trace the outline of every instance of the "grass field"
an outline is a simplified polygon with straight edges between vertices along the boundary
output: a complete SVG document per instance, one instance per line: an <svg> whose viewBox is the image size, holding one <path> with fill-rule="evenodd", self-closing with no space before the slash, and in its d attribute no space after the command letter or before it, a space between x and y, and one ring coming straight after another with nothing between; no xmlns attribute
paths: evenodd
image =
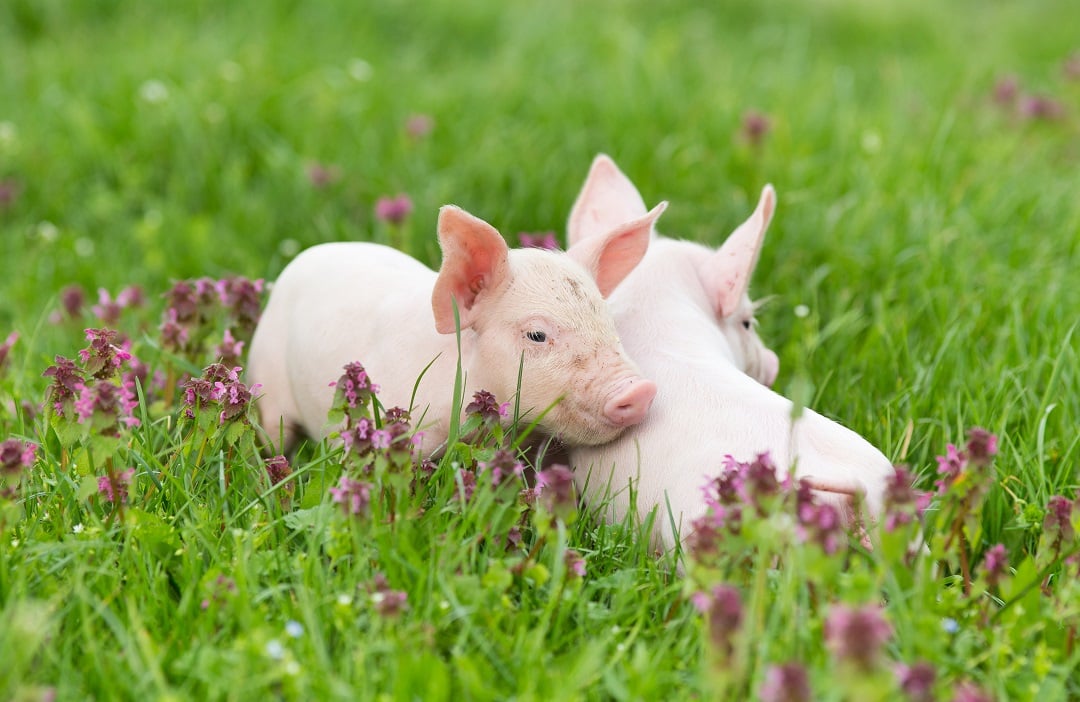
<svg viewBox="0 0 1080 702"><path fill-rule="evenodd" d="M0 338L19 334L0 368L0 441L11 440L0 489L0 697L76 699L690 699L771 697L779 663L799 662L816 699L902 699L893 667L928 661L936 699L1080 699L1076 545L1080 505L1055 522L1054 495L1075 498L1080 460L1080 4L1062 1L973 2L739 1L708 8L693 2L389 2L12 0L0 5ZM529 511L484 479L465 502L458 466L492 459L496 438L457 447L412 491L409 459L383 455L367 517L348 518L327 490L359 465L333 443L302 448L286 481L272 488L244 413L222 425L213 411L188 419L176 381L210 363L231 311L213 306L184 353L163 346L159 332L174 282L205 277L273 280L297 250L328 240L371 240L398 245L434 267L440 258L433 227L439 205L455 203L496 225L513 243L518 232L560 232L594 154L611 153L651 204L671 200L660 231L716 244L750 212L764 182L775 184L780 202L751 291L774 299L760 312L761 336L781 357L780 392L812 382L812 406L861 433L933 490L940 455L978 425L998 436L995 471L938 498L928 514L933 557L908 557L895 532L869 554L854 547L828 557L769 517L731 541L728 555L676 575L671 557L655 558L634 525L605 525L543 502ZM166 381L146 384L130 428L94 410L83 423L41 412L56 355L77 359L88 329L106 325L131 338L131 352ZM854 664L825 629L840 603L870 609L889 623L879 659ZM727 633L692 597L724 583L739 591L745 616ZM409 196L414 210L400 226L375 217L378 197ZM133 284L146 293L142 305L93 310L101 288L113 299ZM989 548L1004 544L1012 571L1000 578L983 574ZM88 296L80 312L65 311L63 291L77 284Z"/></svg>

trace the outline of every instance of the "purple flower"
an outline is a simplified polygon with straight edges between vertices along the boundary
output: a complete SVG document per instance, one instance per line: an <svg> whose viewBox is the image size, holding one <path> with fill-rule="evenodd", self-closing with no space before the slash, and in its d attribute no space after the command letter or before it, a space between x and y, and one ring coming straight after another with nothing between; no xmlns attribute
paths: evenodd
<svg viewBox="0 0 1080 702"><path fill-rule="evenodd" d="M122 308L135 307L141 307L145 301L145 295L141 287L136 285L132 285L124 288L117 294L116 301Z"/></svg>
<svg viewBox="0 0 1080 702"><path fill-rule="evenodd" d="M1067 80L1080 81L1080 52L1074 53L1065 60L1062 65L1062 71Z"/></svg>
<svg viewBox="0 0 1080 702"><path fill-rule="evenodd" d="M98 490L99 494L105 501L113 503L126 503L128 499L128 488L135 473L134 467L117 474L111 474L99 477L98 482Z"/></svg>
<svg viewBox="0 0 1080 702"><path fill-rule="evenodd" d="M1044 537L1050 541L1052 550L1060 552L1062 546L1071 543L1075 537L1075 531L1072 524L1071 517L1074 503L1063 496L1055 495L1048 500L1046 507L1046 513L1043 524Z"/></svg>
<svg viewBox="0 0 1080 702"><path fill-rule="evenodd" d="M758 455L752 463L746 464L743 470L739 494L742 500L746 503L754 506L763 516L767 510L767 501L780 492L781 485L776 474L776 468L768 452Z"/></svg>
<svg viewBox="0 0 1080 702"><path fill-rule="evenodd" d="M1015 104L1019 93L1019 83L1018 78L1014 75L1007 75L1000 78L996 83L993 90L993 101L999 105L1008 107Z"/></svg>
<svg viewBox="0 0 1080 702"><path fill-rule="evenodd" d="M524 465L517 460L513 452L503 449L497 451L489 462L480 463L481 470L492 470L492 485L498 486L506 476L521 476L524 472Z"/></svg>
<svg viewBox="0 0 1080 702"><path fill-rule="evenodd" d="M357 516L366 514L370 505L372 484L352 479L347 476L341 476L337 486L329 488L334 504L340 504L347 515Z"/></svg>
<svg viewBox="0 0 1080 702"><path fill-rule="evenodd" d="M341 173L341 169L335 165L327 165L316 162L308 164L306 171L308 179L312 186L316 188L323 188L328 186L339 180Z"/></svg>
<svg viewBox="0 0 1080 702"><path fill-rule="evenodd" d="M434 130L434 120L431 116L424 114L413 114L408 117L405 124L405 128L406 132L411 138L419 140L429 135Z"/></svg>
<svg viewBox="0 0 1080 702"><path fill-rule="evenodd" d="M271 484L275 485L282 482L288 478L292 471L288 459L283 455L277 455L266 460L265 467Z"/></svg>
<svg viewBox="0 0 1080 702"><path fill-rule="evenodd" d="M974 427L968 430L969 441L966 446L966 451L970 462L975 466L984 467L988 466L997 452L997 436L979 427Z"/></svg>
<svg viewBox="0 0 1080 702"><path fill-rule="evenodd" d="M119 318L123 308L118 301L114 301L107 290L103 288L99 288L98 293L98 304L91 307L91 311L106 325L115 325Z"/></svg>
<svg viewBox="0 0 1080 702"><path fill-rule="evenodd" d="M579 552L573 549L567 549L564 553L564 564L568 573L579 578L585 576L586 572L586 562Z"/></svg>
<svg viewBox="0 0 1080 702"><path fill-rule="evenodd" d="M854 607L838 604L832 606L824 626L824 632L827 644L837 658L843 661L849 661L864 669L871 669L876 661L881 648L892 636L892 627L884 617L881 608L875 605L868 605L861 607Z"/></svg>
<svg viewBox="0 0 1080 702"><path fill-rule="evenodd" d="M987 550L984 560L984 567L986 571L987 582L992 587L996 586L1002 577L1007 574L1008 567L1007 554L1006 548L1003 544L999 543Z"/></svg>
<svg viewBox="0 0 1080 702"><path fill-rule="evenodd" d="M381 573L376 573L367 587L376 612L385 617L396 617L407 609L407 592L391 589L387 578Z"/></svg>
<svg viewBox="0 0 1080 702"><path fill-rule="evenodd" d="M82 371L69 359L59 355L54 358L55 365L48 367L43 373L43 377L53 377L53 382L47 392L47 398L52 404L55 412L62 414L66 403L75 399L82 388L84 380Z"/></svg>
<svg viewBox="0 0 1080 702"><path fill-rule="evenodd" d="M189 337L189 332L186 326L179 323L178 318L178 311L174 308L170 307L165 310L165 319L159 327L162 346L167 349L177 351L183 349L187 344Z"/></svg>
<svg viewBox="0 0 1080 702"><path fill-rule="evenodd" d="M958 686L953 697L953 702L994 702L993 696L987 693L973 683L967 682Z"/></svg>
<svg viewBox="0 0 1080 702"><path fill-rule="evenodd" d="M119 333L109 329L101 329L86 329L85 333L90 346L79 351L79 356L83 363L87 373L96 378L101 379L112 377L125 361L132 359L130 352L115 343L119 340Z"/></svg>
<svg viewBox="0 0 1080 702"><path fill-rule="evenodd" d="M0 443L0 474L7 475L15 475L32 466L38 445L12 438Z"/></svg>
<svg viewBox="0 0 1080 702"><path fill-rule="evenodd" d="M756 110L750 110L744 113L742 123L742 135L749 143L756 146L760 144L771 129L771 121L768 116L761 112Z"/></svg>
<svg viewBox="0 0 1080 702"><path fill-rule="evenodd" d="M762 702L809 702L812 696L807 672L804 666L797 662L790 662L780 665L772 665L766 670L765 677L759 695Z"/></svg>
<svg viewBox="0 0 1080 702"><path fill-rule="evenodd" d="M17 198L21 191L21 187L19 183L12 179L0 180L0 210L6 209L12 206Z"/></svg>
<svg viewBox="0 0 1080 702"><path fill-rule="evenodd" d="M965 453L958 450L956 446L950 443L947 447L946 455L936 457L939 466L938 473L943 477L935 483L939 494L944 494L962 473L967 464L967 457Z"/></svg>
<svg viewBox="0 0 1080 702"><path fill-rule="evenodd" d="M336 381L329 384L336 387L335 406L339 406L339 399L344 400L344 407L352 409L365 407L372 396L380 391L378 385L373 383L362 365L358 362L351 362L344 367L345 373Z"/></svg>
<svg viewBox="0 0 1080 702"><path fill-rule="evenodd" d="M243 351L244 342L236 340L230 329L226 329L224 333L222 342L216 347L215 354L221 363L228 366L235 366L240 362Z"/></svg>
<svg viewBox="0 0 1080 702"><path fill-rule="evenodd" d="M186 281L177 281L165 295L167 302L167 313L176 323L188 323L197 320L199 309L199 297L194 288Z"/></svg>
<svg viewBox="0 0 1080 702"><path fill-rule="evenodd" d="M930 493L915 490L913 486L914 478L903 466L895 466L894 474L887 479L884 501L885 520L884 525L886 530L891 532L903 525L913 522L916 518L920 518L929 504L931 497Z"/></svg>
<svg viewBox="0 0 1080 702"><path fill-rule="evenodd" d="M468 503L475 492L477 482L475 472L462 468L457 471L457 478L459 482L460 488L458 495L461 502Z"/></svg>
<svg viewBox="0 0 1080 702"><path fill-rule="evenodd" d="M814 540L826 554L836 553L842 541L843 531L843 523L841 515L835 506L826 503L818 504L812 503L801 506L797 514L804 540Z"/></svg>
<svg viewBox="0 0 1080 702"><path fill-rule="evenodd" d="M705 616L711 642L723 655L730 655L733 649L734 638L741 627L744 615L740 593L736 588L722 584L714 586L710 592L696 592L691 597L691 601L695 608Z"/></svg>
<svg viewBox="0 0 1080 702"><path fill-rule="evenodd" d="M1021 116L1030 120L1037 120L1052 121L1064 117L1065 109L1061 102L1049 96L1037 95L1023 96L1018 105L1018 110Z"/></svg>
<svg viewBox="0 0 1080 702"><path fill-rule="evenodd" d="M541 488L540 499L549 513L565 521L577 513L577 500L572 471L565 465L557 464L537 473L536 480L537 487Z"/></svg>
<svg viewBox="0 0 1080 702"><path fill-rule="evenodd" d="M561 248L554 232L548 230L547 232L531 233L522 232L518 234L519 244L522 248L536 248L550 250L558 250Z"/></svg>
<svg viewBox="0 0 1080 702"><path fill-rule="evenodd" d="M132 415L138 404L131 381L118 385L106 380L99 380L90 384L82 384L73 405L79 424L94 421L102 426L102 433L108 435L119 435L119 423L130 427L139 425L141 421Z"/></svg>
<svg viewBox="0 0 1080 702"><path fill-rule="evenodd" d="M235 276L217 281L213 287L217 294L220 304L231 313L241 330L250 331L254 329L261 315L262 306L261 297L265 287L262 279L250 280L240 276Z"/></svg>
<svg viewBox="0 0 1080 702"><path fill-rule="evenodd" d="M0 346L0 373L5 369L10 351L19 338L19 333L16 331L12 331L8 336L4 342Z"/></svg>
<svg viewBox="0 0 1080 702"><path fill-rule="evenodd" d="M933 664L923 661L919 661L910 666L903 664L897 665L895 670L898 683L901 689L912 702L933 702L934 698L933 690L936 674Z"/></svg>
<svg viewBox="0 0 1080 702"><path fill-rule="evenodd" d="M85 303L85 293L80 285L73 284L64 288L60 294L61 305L68 316L73 319L81 317Z"/></svg>
<svg viewBox="0 0 1080 702"><path fill-rule="evenodd" d="M479 416L485 423L497 423L509 414L509 403L498 404L494 395L486 390L480 390L474 393L473 401L466 406L465 410L466 414Z"/></svg>
<svg viewBox="0 0 1080 702"><path fill-rule="evenodd" d="M399 194L394 197L380 197L377 201L375 208L375 215L378 220L394 225L400 224L411 214L413 207L411 199L406 194Z"/></svg>

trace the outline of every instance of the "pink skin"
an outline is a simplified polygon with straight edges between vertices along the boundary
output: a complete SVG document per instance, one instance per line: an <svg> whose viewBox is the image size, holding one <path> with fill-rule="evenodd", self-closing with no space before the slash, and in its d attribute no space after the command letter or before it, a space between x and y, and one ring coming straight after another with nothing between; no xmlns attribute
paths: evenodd
<svg viewBox="0 0 1080 702"><path fill-rule="evenodd" d="M658 391L647 418L604 446L571 448L569 457L579 487L589 502L604 506L604 512L617 522L633 509L629 495L636 494L636 512L643 519L656 508L655 537L661 547L670 548L687 533L680 529L705 512L701 486L718 471L726 454L742 462L768 450L778 467L810 481L818 498L836 505L857 523L851 500L858 495L872 519L880 515L886 479L894 473L890 461L861 436L807 408L793 421L791 402L768 388L776 381L779 365L777 355L766 348L754 330L753 305L746 293L775 204L773 188L766 186L755 212L716 250L694 243L655 236L644 259L608 299L625 348L646 375L657 383ZM600 155L596 160L571 214L568 229L572 245L598 235L616 223L640 216L646 206L635 188L608 157Z"/></svg>
<svg viewBox="0 0 1080 702"><path fill-rule="evenodd" d="M455 308L460 326L460 360L465 380L465 398L484 388L503 401L511 400L517 390L519 367L523 362L519 403L526 419L546 411L540 423L541 430L574 446L606 442L645 417L656 391L624 353L605 299L640 261L648 247L652 225L666 204L629 222L562 252L528 249L509 250L500 234L484 221L450 205L440 211L438 233L444 259L438 274L400 251L370 243L336 243L312 247L293 260L277 280L251 344L248 379L262 384L263 396L257 401L264 426L274 442L289 445L298 431L319 439L333 430L325 421L335 391L328 384L339 377L346 362L360 361L380 389L379 398L385 407L410 407L423 432L423 449L435 450L448 436L455 374L459 360Z"/></svg>

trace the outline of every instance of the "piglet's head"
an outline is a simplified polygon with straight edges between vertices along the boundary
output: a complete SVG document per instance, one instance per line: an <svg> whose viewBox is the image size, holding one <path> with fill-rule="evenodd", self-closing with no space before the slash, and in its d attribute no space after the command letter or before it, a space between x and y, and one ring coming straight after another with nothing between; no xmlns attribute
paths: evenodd
<svg viewBox="0 0 1080 702"><path fill-rule="evenodd" d="M776 202L775 190L767 185L763 190L760 202L751 217L732 233L721 247L714 251L684 242L685 246L663 248L664 253L649 252L649 256L678 256L692 258L691 267L698 272L698 280L643 280L655 270L669 270L663 266L646 266L634 273L634 285L650 285L658 292L677 289L681 291L693 285L704 289L684 299L703 299L730 349L730 361L742 371L765 385L771 385L777 377L779 365L777 355L766 347L756 332L753 305L747 291ZM644 202L636 187L608 156L600 154L594 160L584 185L572 209L568 222L568 236L572 244L598 237L625 222L641 217L646 211Z"/></svg>
<svg viewBox="0 0 1080 702"><path fill-rule="evenodd" d="M487 223L452 205L440 210L438 234L444 257L431 299L437 332L455 333L455 302L468 358L463 358L473 387L482 387L504 398L515 394L521 369L520 406L526 412L541 416L540 427L570 444L584 445L608 442L626 428L643 420L657 390L625 355L604 299L639 263L647 250L652 225L667 205L662 204L637 219L562 252L533 249L509 249L500 234Z"/></svg>

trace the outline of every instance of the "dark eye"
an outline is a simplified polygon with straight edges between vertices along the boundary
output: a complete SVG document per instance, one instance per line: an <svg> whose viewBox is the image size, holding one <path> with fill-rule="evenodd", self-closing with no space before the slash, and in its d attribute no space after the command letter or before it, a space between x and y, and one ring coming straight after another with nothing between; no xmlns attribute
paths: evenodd
<svg viewBox="0 0 1080 702"><path fill-rule="evenodd" d="M750 330L752 325L752 320L748 319L742 321L742 325L746 330Z"/></svg>
<svg viewBox="0 0 1080 702"><path fill-rule="evenodd" d="M532 341L538 343L543 343L546 341L547 337L546 333L542 331L530 331L526 333L527 338Z"/></svg>

